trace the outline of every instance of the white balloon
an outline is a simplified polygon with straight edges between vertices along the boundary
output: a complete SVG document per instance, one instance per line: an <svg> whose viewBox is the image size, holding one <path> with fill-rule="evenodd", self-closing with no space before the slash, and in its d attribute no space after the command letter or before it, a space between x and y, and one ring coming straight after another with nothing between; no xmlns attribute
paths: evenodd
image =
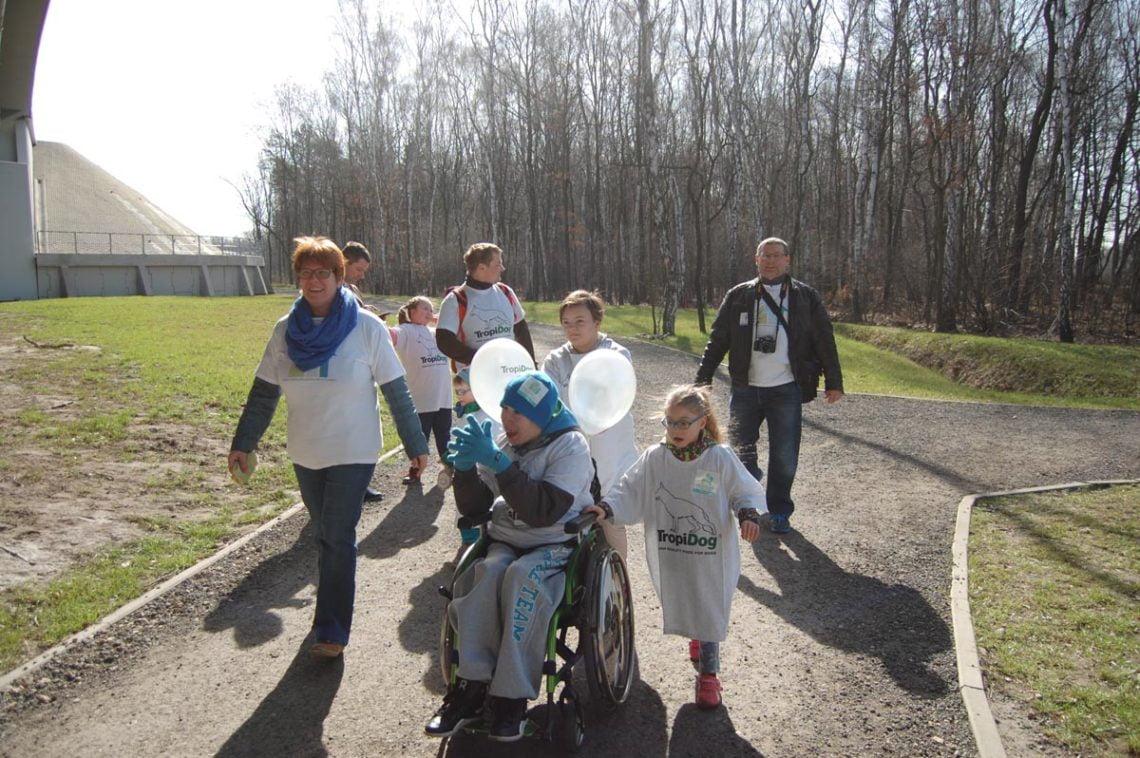
<svg viewBox="0 0 1140 758"><path fill-rule="evenodd" d="M475 399L481 409L497 423L501 423L501 402L507 385L511 380L524 373L534 370L534 362L527 350L519 343L509 338L497 338L481 346L477 351L470 366L470 386Z"/></svg>
<svg viewBox="0 0 1140 758"><path fill-rule="evenodd" d="M576 417L583 432L589 435L597 434L613 426L629 412L636 394L636 376L632 364L619 352L607 349L597 349L588 354L575 366L569 381L567 403Z"/></svg>

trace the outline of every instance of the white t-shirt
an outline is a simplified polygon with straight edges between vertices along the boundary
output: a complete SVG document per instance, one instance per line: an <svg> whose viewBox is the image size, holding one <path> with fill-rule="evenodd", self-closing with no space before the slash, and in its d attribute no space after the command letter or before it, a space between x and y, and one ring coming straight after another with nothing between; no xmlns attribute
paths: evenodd
<svg viewBox="0 0 1140 758"><path fill-rule="evenodd" d="M597 435L587 436L591 455L595 462L602 495L606 495L638 457L632 414L628 413L613 426ZM563 402L572 410L568 394L570 378L575 367L589 353L577 353L568 342L548 353L541 368L556 384ZM628 350L604 334L600 334L598 345L593 349L608 349L617 351L632 363L632 359Z"/></svg>
<svg viewBox="0 0 1140 758"><path fill-rule="evenodd" d="M731 602L740 575L739 527L734 515L741 507L766 512L766 499L760 484L750 475L730 448L721 444L710 448L694 461L680 461L662 444L647 449L605 499L614 509L614 524L644 523L646 561L662 606L664 633L706 641L721 641L726 639Z"/></svg>
<svg viewBox="0 0 1140 758"><path fill-rule="evenodd" d="M459 323L459 303L454 291L446 295L440 304L437 327L455 333L464 344L475 350L494 339L504 337L513 339L514 325L525 319L525 312L513 291L506 284L498 283L486 289L478 289L466 285L462 287L467 299L467 303L463 323Z"/></svg>
<svg viewBox="0 0 1140 758"><path fill-rule="evenodd" d="M318 469L347 464L374 464L382 447L377 387L404 375L404 370L392 346L388 331L379 318L361 309L355 326L326 363L305 372L300 371L289 358L285 338L288 315L277 322L256 372L258 378L281 387L287 403L287 450L292 461L305 468Z"/></svg>
<svg viewBox="0 0 1140 758"><path fill-rule="evenodd" d="M425 325L406 323L389 328L393 344L407 374L410 393L418 413L427 413L452 407L451 373L447 357L438 351L434 330Z"/></svg>
<svg viewBox="0 0 1140 758"><path fill-rule="evenodd" d="M776 336L776 348L774 353L765 354L755 350L752 351L749 373L749 384L753 386L766 387L775 387L794 381L794 375L789 360L787 331L777 318L774 312L762 298L758 297L753 332L753 339L764 336ZM780 296L781 284L774 285L762 285L775 303L781 307L785 322L789 319L787 296L782 301Z"/></svg>

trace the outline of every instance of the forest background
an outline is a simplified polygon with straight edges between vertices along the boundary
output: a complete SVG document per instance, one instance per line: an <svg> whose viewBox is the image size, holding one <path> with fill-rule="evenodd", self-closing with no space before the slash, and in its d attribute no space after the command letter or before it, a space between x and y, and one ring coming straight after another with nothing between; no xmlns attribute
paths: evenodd
<svg viewBox="0 0 1140 758"><path fill-rule="evenodd" d="M788 239L794 254L793 274L823 291L833 312L846 319L998 334L1045 334L1063 340L1130 341L1140 309L1140 141L1135 130L1140 88L1140 0L619 0L419 2L408 21L388 20L365 0L342 0L336 38L328 48L296 41L297 55L328 55L324 88L278 87L257 172L243 178L239 191L276 280L287 280L292 237L310 232L365 242L375 256L370 285L378 291L438 294L462 278L460 255L471 241L493 240L506 250L507 279L525 298L551 300L576 287L599 288L611 302L660 305L660 332L672 335L677 307L697 307L700 326L730 285L755 275L751 251L769 234Z"/></svg>

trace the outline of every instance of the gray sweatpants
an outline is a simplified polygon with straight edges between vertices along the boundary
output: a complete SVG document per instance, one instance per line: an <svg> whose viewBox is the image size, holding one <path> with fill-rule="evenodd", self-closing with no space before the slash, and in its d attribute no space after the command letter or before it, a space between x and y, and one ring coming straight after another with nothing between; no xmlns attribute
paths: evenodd
<svg viewBox="0 0 1140 758"><path fill-rule="evenodd" d="M455 596L448 608L451 620L459 635L459 657L458 676L468 680L490 682L489 694L497 697L534 699L538 696L548 626L553 613L561 601L565 585L564 568L572 549L565 546L543 546L516 557L515 550L503 543L492 543L485 558L479 561L460 577L453 590Z"/></svg>

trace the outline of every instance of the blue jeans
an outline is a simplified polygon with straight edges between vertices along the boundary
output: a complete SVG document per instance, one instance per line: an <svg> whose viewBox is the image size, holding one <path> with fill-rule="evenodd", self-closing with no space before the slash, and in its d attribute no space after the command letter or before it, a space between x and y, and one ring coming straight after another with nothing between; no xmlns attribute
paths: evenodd
<svg viewBox="0 0 1140 758"><path fill-rule="evenodd" d="M764 474L758 465L757 444L761 426L766 420L768 424L768 478L766 488L767 507L771 514L791 515L794 509L791 491L797 469L802 427L802 397L800 388L794 381L775 387L734 386L731 391L730 410L730 440L744 466L760 482Z"/></svg>
<svg viewBox="0 0 1140 758"><path fill-rule="evenodd" d="M372 477L375 464L347 464L318 469L310 469L294 464L300 491L314 527L318 545L318 572L317 599L313 626L317 640L344 644L348 643L354 605L357 548L355 530L361 514L364 493Z"/></svg>

